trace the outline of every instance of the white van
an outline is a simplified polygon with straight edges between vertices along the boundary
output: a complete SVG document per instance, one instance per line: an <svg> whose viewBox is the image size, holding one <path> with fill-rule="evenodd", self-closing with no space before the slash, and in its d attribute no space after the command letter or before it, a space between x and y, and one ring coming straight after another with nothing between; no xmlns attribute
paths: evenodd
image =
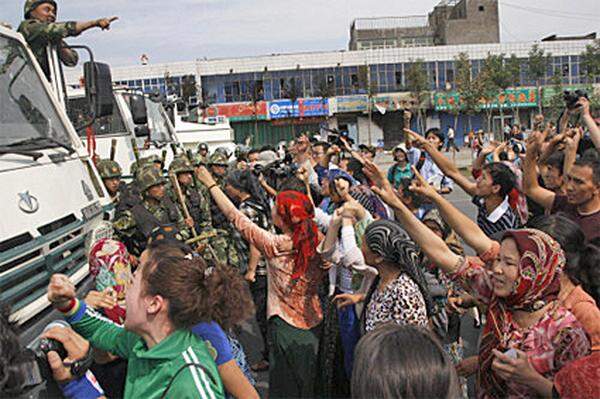
<svg viewBox="0 0 600 399"><path fill-rule="evenodd" d="M0 26L0 187L0 288L0 304L11 306L11 320L18 323L24 332L21 339L30 343L53 316L46 294L49 277L54 273L66 273L79 288L88 275L86 243L95 227L103 222L104 208L110 201L86 150L35 59L20 34Z"/></svg>

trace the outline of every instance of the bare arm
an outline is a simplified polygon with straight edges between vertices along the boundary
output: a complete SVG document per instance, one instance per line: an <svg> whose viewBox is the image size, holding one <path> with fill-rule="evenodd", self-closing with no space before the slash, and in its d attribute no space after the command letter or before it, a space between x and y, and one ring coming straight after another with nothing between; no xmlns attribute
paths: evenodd
<svg viewBox="0 0 600 399"><path fill-rule="evenodd" d="M249 245L249 250L248 269L245 276L247 281L254 282L257 268L259 262L262 256L261 252L253 245Z"/></svg>
<svg viewBox="0 0 600 399"><path fill-rule="evenodd" d="M277 191L268 184L264 178L265 177L261 174L258 179L261 185L265 190L269 196L274 197L276 197L278 193L277 192Z"/></svg>
<svg viewBox="0 0 600 399"><path fill-rule="evenodd" d="M476 192L476 183L470 180L461 174L459 170L451 160L447 158L438 150L431 145L426 139L414 132L408 129L403 130L410 136L412 141L416 141L420 144L422 149L426 151L430 155L432 159L444 174L449 177L468 193L469 195L474 196ZM451 190L447 190L448 193Z"/></svg>
<svg viewBox="0 0 600 399"><path fill-rule="evenodd" d="M412 170L415 173L416 179L410 189L418 194L426 197L436 204L443 218L458 235L462 237L465 242L475 250L477 254L482 254L488 251L492 247L493 242L479 227L476 223L456 208L433 188L427 182L416 170Z"/></svg>
<svg viewBox="0 0 600 399"><path fill-rule="evenodd" d="M532 136L532 138L529 142L528 149L523 166L523 189L524 193L547 210L551 210L555 197L555 193L540 186L538 182L538 177L536 169L536 162L540 144L536 137Z"/></svg>
<svg viewBox="0 0 600 399"><path fill-rule="evenodd" d="M373 191L384 201L394 209L397 219L403 226L413 240L422 250L429 259L446 273L451 273L457 270L460 257L452 252L443 240L419 220L416 217L399 199L383 173L371 162L366 162L364 171L379 187L373 187Z"/></svg>
<svg viewBox="0 0 600 399"><path fill-rule="evenodd" d="M581 135L578 129L572 129L572 138L570 133L565 139L565 155L563 167L563 175L567 175L574 164L576 160L577 155L577 151L580 141Z"/></svg>
<svg viewBox="0 0 600 399"><path fill-rule="evenodd" d="M226 391L230 393L233 397L246 399L247 398L259 399L259 396L256 390L252 385L233 359L217 367L218 371Z"/></svg>
<svg viewBox="0 0 600 399"><path fill-rule="evenodd" d="M590 136L597 150L600 150L600 128L596 123L591 115L589 107L590 107L589 101L585 98L580 98L579 103L581 106L581 112L582 118L589 131Z"/></svg>

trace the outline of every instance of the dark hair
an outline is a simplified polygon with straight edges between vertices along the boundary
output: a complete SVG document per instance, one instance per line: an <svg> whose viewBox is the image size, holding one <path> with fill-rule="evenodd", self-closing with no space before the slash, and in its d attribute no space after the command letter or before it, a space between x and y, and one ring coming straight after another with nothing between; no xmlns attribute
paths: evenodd
<svg viewBox="0 0 600 399"><path fill-rule="evenodd" d="M214 264L208 265L202 257L189 255L185 247L168 240L161 240L151 243L147 248L149 258L147 263L143 265L141 270L145 286L144 290L149 295L159 295L168 300L168 312L169 318L176 328L188 328L200 322L207 322L214 321L224 328L228 329L251 316L254 309L252 299L247 285L235 268L224 265Z"/></svg>
<svg viewBox="0 0 600 399"><path fill-rule="evenodd" d="M366 184L368 183L368 179L364 173L363 170L363 164L358 161L357 159L353 158L348 162L348 163L347 167L348 171L352 176L352 177L358 181L362 184Z"/></svg>
<svg viewBox="0 0 600 399"><path fill-rule="evenodd" d="M600 248L596 246L586 242L584 233L577 223L573 221L561 213L545 216L540 216L531 220L527 226L544 232L553 238L559 243L565 254L566 260L564 271L572 282L575 284L581 285L584 290L593 297L597 304L600 303L600 269L597 267L600 262Z"/></svg>
<svg viewBox="0 0 600 399"><path fill-rule="evenodd" d="M278 188L278 191L297 191L302 193L306 195L307 191L305 183L301 179L294 175L295 176L289 176L282 180L282 181Z"/></svg>
<svg viewBox="0 0 600 399"><path fill-rule="evenodd" d="M485 165L483 168L486 171L490 173L492 179L493 185L500 185L500 190L499 195L503 197L507 195L515 188L516 184L516 176L509 167L504 164L500 162L493 162Z"/></svg>
<svg viewBox="0 0 600 399"><path fill-rule="evenodd" d="M402 178L397 189L400 193L401 192L403 197L407 197L411 199L414 207L418 208L422 206L423 201L422 197L417 194L409 189L413 181L409 178Z"/></svg>
<svg viewBox="0 0 600 399"><path fill-rule="evenodd" d="M382 398L386 399L399 398L455 398L459 396L458 381L454 365L444 352L440 344L430 331L423 328L407 325L399 325L391 323L380 326L360 339L355 351L355 358L351 383L352 398Z"/></svg>
<svg viewBox="0 0 600 399"><path fill-rule="evenodd" d="M26 352L22 350L19 341L16 325L9 321L9 308L3 306L0 310L0 393L2 397L10 392L16 397L19 392L12 392L19 389L24 383L27 383L25 375L18 369L28 361L34 361L33 352Z"/></svg>
<svg viewBox="0 0 600 399"><path fill-rule="evenodd" d="M247 169L248 170L233 170L226 176L226 183L238 190L250 195L252 199L266 210L270 210L270 205L267 193L265 192L256 176L252 171Z"/></svg>
<svg viewBox="0 0 600 399"><path fill-rule="evenodd" d="M557 170L562 177L563 173L563 169L565 158L564 152L556 152L549 156L545 162L546 166L551 167Z"/></svg>
<svg viewBox="0 0 600 399"><path fill-rule="evenodd" d="M318 141L318 142L312 144L312 147L319 147L319 146L323 147L324 151L326 151L330 148L330 144L326 142L322 141Z"/></svg>
<svg viewBox="0 0 600 399"><path fill-rule="evenodd" d="M428 135L432 134L438 137L439 140L441 141L440 146L441 147L442 147L445 140L445 136L444 135L439 128L431 128L427 130L425 134L425 138L427 138Z"/></svg>
<svg viewBox="0 0 600 399"><path fill-rule="evenodd" d="M258 154L262 151L261 150L254 148L253 148L249 150L247 154L248 156L252 154Z"/></svg>
<svg viewBox="0 0 600 399"><path fill-rule="evenodd" d="M592 178L595 185L600 185L600 156L595 148L586 151L580 158L576 160L575 165L582 167L588 167L592 169Z"/></svg>

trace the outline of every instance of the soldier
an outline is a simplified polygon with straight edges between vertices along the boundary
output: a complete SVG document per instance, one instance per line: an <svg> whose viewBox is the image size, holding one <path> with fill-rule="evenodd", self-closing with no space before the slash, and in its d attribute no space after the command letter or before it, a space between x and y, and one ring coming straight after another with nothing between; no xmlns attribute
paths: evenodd
<svg viewBox="0 0 600 399"><path fill-rule="evenodd" d="M171 163L169 170L169 174L175 174L185 200L187 209L194 222L194 226L197 232L205 229L211 225L210 203L205 194L196 188L194 180L194 168L186 156L177 156ZM172 201L177 204L182 213L184 213L176 193L175 187L169 185L167 192Z"/></svg>
<svg viewBox="0 0 600 399"><path fill-rule="evenodd" d="M208 145L205 143L203 142L198 145L198 154L204 156L204 157L208 157L208 151L209 153Z"/></svg>
<svg viewBox="0 0 600 399"><path fill-rule="evenodd" d="M159 171L152 167L145 166L137 172L136 183L142 194L143 198L142 202L118 215L113 225L120 240L124 242L133 254L139 256L146 246L149 239L159 230L180 240L185 240L190 238L189 228L191 224L190 221L185 221L177 207L165 194L165 180Z"/></svg>
<svg viewBox="0 0 600 399"><path fill-rule="evenodd" d="M78 63L78 54L73 50L69 49L63 39L76 36L85 31L95 27L99 27L103 30L109 30L111 23L118 19L118 17L103 18L96 20L81 22L56 22L57 5L55 1L51 0L27 0L24 9L24 16L25 20L21 23L18 29L28 43L37 60L48 79L50 80L47 50L48 46L56 47L60 59L65 65L73 67Z"/></svg>
<svg viewBox="0 0 600 399"><path fill-rule="evenodd" d="M106 159L98 162L96 166L107 190L116 207L117 214L127 209L131 208L141 201L139 194L139 192L133 192L127 184L121 180L122 175L122 171L118 163L112 160Z"/></svg>

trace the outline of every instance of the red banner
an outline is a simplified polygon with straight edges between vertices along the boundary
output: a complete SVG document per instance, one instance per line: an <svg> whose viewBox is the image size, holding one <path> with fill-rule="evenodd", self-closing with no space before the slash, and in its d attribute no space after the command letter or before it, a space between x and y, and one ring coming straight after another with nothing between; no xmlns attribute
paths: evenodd
<svg viewBox="0 0 600 399"><path fill-rule="evenodd" d="M214 105L210 108L216 108L218 116L225 116L231 121L242 121L253 120L256 114L257 120L263 120L267 119L267 102L261 101L256 103L256 108L251 102L218 104Z"/></svg>

